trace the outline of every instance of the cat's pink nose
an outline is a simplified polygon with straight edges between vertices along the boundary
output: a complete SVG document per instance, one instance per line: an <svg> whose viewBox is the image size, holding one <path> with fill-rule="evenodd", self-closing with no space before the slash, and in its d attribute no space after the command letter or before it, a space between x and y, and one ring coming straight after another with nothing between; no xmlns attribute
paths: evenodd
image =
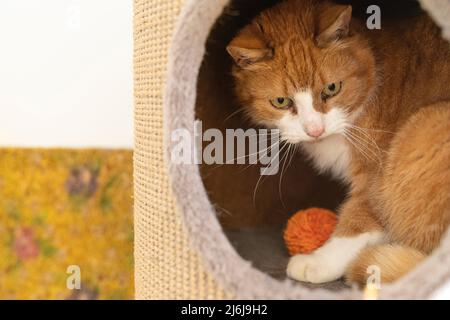
<svg viewBox="0 0 450 320"><path fill-rule="evenodd" d="M319 124L311 124L306 126L305 130L308 136L312 137L313 138L318 138L324 133L325 129L323 125Z"/></svg>

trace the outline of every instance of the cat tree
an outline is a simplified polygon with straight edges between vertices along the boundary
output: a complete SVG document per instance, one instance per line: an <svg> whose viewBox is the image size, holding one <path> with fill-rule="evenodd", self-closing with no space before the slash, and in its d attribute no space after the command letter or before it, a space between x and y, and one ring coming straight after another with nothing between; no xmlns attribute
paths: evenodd
<svg viewBox="0 0 450 320"><path fill-rule="evenodd" d="M205 94L198 80L208 38L213 27L228 5L228 0L134 0L134 27L135 49L134 62L135 96L135 153L134 157L135 187L135 278L137 299L336 299L361 299L363 294L358 290L347 288L337 291L331 291L324 288L312 289L289 280L277 280L256 268L236 251L225 234L217 216L217 207L211 201L200 168L196 165L175 165L168 160L169 152L173 146L169 138L173 129L182 128L192 130L195 117L199 114L197 97ZM440 247L421 265L396 283L383 286L379 298L387 299L410 298L426 298L450 279L450 234L446 235ZM450 2L446 0L422 0L421 4L442 28L444 36L450 39ZM231 221L230 225L236 226L240 221Z"/></svg>

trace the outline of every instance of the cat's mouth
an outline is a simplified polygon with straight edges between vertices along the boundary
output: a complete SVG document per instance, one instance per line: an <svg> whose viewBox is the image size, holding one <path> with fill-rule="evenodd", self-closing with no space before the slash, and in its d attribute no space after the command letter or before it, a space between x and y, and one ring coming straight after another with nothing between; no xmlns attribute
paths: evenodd
<svg viewBox="0 0 450 320"><path fill-rule="evenodd" d="M304 143L307 144L311 145L313 144L322 142L333 136L334 136L340 133L327 132L324 132L321 136L315 137L311 137L306 135L283 135L281 140L285 141L290 144L294 144L295 145Z"/></svg>

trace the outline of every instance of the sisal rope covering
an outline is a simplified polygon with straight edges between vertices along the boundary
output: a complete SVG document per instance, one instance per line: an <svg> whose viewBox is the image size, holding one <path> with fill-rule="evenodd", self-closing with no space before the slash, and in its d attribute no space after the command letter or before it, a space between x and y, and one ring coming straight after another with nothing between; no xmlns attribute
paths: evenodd
<svg viewBox="0 0 450 320"><path fill-rule="evenodd" d="M170 176L165 156L164 137L169 135L171 127L193 120L195 101L194 97L198 68L196 64L203 55L204 44L202 34L210 29L215 14L222 11L227 0L134 0L134 26L135 48L134 54L135 78L135 152L134 156L135 220L135 286L137 299L226 299L235 297L249 299L295 299L306 298L361 299L362 293L356 290L344 290L338 293L318 289L312 290L299 284L277 281L251 267L249 263L240 258L220 231L204 189L200 186L201 182L198 170L188 169L172 166ZM448 267L450 263L450 232L435 253L418 268L394 284L384 286L379 296L383 299L406 298L426 298L450 278ZM449 35L448 14L450 7L450 0L422 0L422 4L432 15L443 30L444 35ZM180 16L181 8L186 14L179 22L183 32L174 35L175 25ZM173 35L177 40L172 61L168 61L169 51ZM166 77L167 68L171 64L175 71L170 77ZM163 100L164 91L169 91L169 99ZM172 112L164 114L163 104ZM171 187L169 181L175 181Z"/></svg>
<svg viewBox="0 0 450 320"><path fill-rule="evenodd" d="M190 248L186 234L183 229L174 199L171 193L163 153L163 93L168 52L175 21L183 4L183 0L134 0L134 36L135 46L134 50L135 118L134 190L135 216L135 277L136 299L219 299L228 298L204 268L197 254Z"/></svg>

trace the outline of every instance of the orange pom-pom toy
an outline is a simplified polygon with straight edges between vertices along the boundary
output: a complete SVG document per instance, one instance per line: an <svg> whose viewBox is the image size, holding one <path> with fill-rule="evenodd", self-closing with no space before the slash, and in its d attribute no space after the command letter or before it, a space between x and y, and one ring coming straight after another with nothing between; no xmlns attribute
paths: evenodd
<svg viewBox="0 0 450 320"><path fill-rule="evenodd" d="M309 253L315 250L324 244L328 240L335 229L337 222L337 215L326 209L314 208L299 211L289 219L284 232L284 240L289 253L292 255Z"/></svg>

